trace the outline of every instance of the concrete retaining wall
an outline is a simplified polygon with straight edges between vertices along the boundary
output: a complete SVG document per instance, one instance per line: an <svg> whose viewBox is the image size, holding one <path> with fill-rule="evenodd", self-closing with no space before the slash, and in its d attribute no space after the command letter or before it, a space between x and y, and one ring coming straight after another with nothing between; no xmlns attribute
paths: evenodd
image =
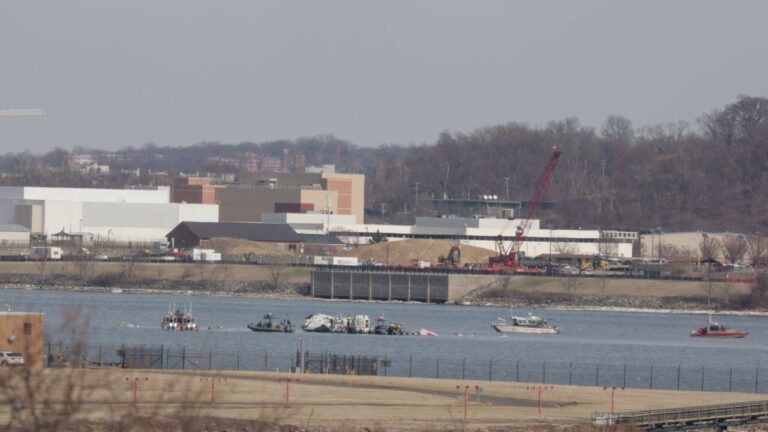
<svg viewBox="0 0 768 432"><path fill-rule="evenodd" d="M311 288L311 295L315 297L335 299L354 299L395 301L418 301L436 303L442 303L454 301L469 292L490 282L492 277L487 276L434 274L428 273L374 272L340 270L316 270L312 271Z"/></svg>

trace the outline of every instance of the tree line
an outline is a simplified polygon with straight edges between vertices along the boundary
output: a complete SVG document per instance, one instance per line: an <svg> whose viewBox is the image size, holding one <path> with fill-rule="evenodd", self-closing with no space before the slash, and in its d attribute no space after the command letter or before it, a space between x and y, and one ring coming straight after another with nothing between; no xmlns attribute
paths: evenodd
<svg viewBox="0 0 768 432"><path fill-rule="evenodd" d="M336 164L339 171L366 174L366 206L370 221L411 222L414 216L434 214L432 198L462 199L490 193L511 200L527 201L555 145L563 151L546 200L552 202L552 210L541 215L545 222L564 227L589 227L635 229L660 227L667 231L686 230L759 232L768 229L768 99L743 95L725 106L702 114L693 125L681 121L635 128L629 118L611 115L599 128L582 125L577 118L556 119L541 128L514 122L463 132L441 132L434 143L415 145L384 145L364 148L330 135L259 143L223 144L209 141L189 147L161 147L151 143L114 152L109 176L71 173L60 168L69 151L57 149L44 155L21 153L0 156L3 184L116 187L133 184L168 184L174 174L202 172L207 156L236 157L248 151L281 153L283 149L304 152L308 164ZM107 153L102 150L75 148L71 153ZM120 170L142 169L137 177ZM149 170L161 171L168 176L152 176Z"/></svg>

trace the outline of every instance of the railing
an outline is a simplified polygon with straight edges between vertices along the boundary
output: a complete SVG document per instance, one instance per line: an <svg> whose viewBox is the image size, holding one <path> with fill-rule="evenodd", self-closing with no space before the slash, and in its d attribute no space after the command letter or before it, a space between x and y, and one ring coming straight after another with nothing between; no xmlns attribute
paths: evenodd
<svg viewBox="0 0 768 432"><path fill-rule="evenodd" d="M753 420L763 417L768 417L768 401L758 401L686 408L642 411L612 414L604 413L593 413L593 419L596 424L605 425L625 424L646 427L657 427L669 425L686 425L694 423L712 423L716 422Z"/></svg>

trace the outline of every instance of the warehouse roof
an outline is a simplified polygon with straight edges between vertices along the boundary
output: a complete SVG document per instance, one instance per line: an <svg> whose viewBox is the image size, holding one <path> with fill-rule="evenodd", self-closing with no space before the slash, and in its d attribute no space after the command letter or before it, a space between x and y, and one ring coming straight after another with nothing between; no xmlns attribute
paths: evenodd
<svg viewBox="0 0 768 432"><path fill-rule="evenodd" d="M0 232L30 232L30 229L27 228L21 225L12 224L10 225L0 225Z"/></svg>
<svg viewBox="0 0 768 432"><path fill-rule="evenodd" d="M201 240L205 240L215 238L227 238L242 239L254 241L289 242L301 242L302 238L288 224L272 224L248 222L182 222L165 236L170 239L183 232L188 232Z"/></svg>
<svg viewBox="0 0 768 432"><path fill-rule="evenodd" d="M301 240L302 238L302 243L307 244L332 245L342 245L344 244L337 236L328 234L324 235L318 234L300 234Z"/></svg>

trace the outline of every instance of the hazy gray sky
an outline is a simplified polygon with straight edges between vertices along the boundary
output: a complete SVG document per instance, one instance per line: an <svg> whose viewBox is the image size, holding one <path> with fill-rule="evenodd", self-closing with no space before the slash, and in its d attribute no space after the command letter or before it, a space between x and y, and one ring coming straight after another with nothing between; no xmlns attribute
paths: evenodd
<svg viewBox="0 0 768 432"><path fill-rule="evenodd" d="M201 141L252 142L330 133L363 146L433 142L442 130L469 131L477 127L513 121L542 125L551 120L577 115L584 124L598 126L611 114L625 115L637 126L677 120L694 121L698 115L734 100L738 94L768 96L768 58L766 54L768 2L764 1L471 1L424 0L382 1L208 1L0 0L0 108L43 108L48 116L0 118L0 152L25 150L42 153L57 146L69 149L76 145L112 149L154 141L160 145L190 145Z"/></svg>

